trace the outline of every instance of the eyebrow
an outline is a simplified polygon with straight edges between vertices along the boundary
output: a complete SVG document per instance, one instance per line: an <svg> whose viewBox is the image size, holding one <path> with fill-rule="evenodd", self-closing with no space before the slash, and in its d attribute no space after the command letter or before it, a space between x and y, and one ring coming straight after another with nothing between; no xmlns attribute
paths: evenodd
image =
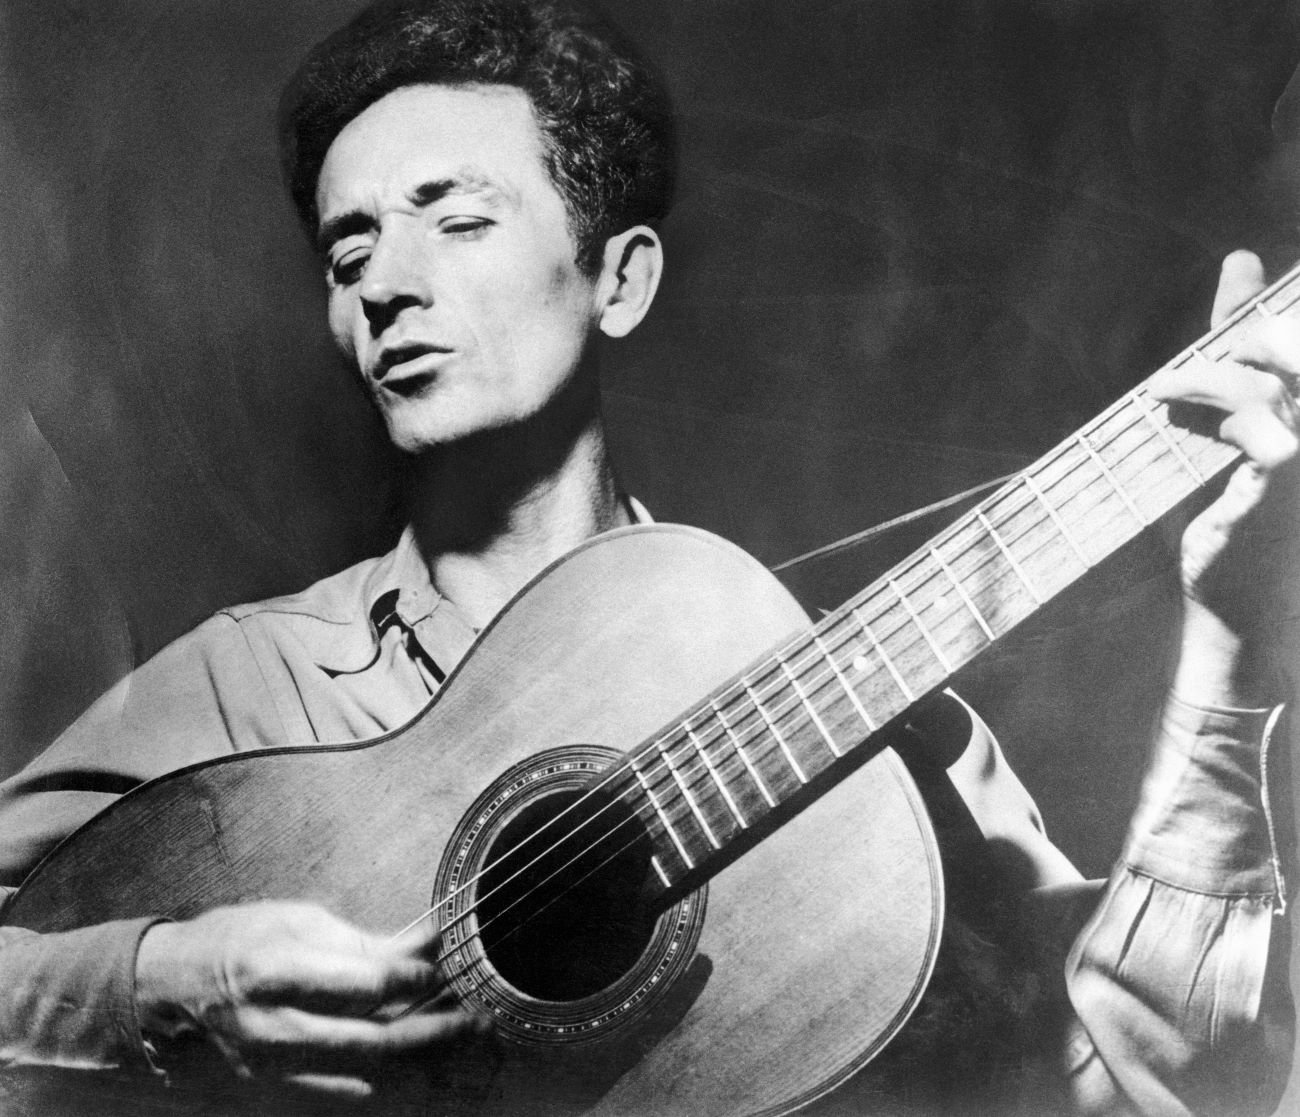
<svg viewBox="0 0 1300 1117"><path fill-rule="evenodd" d="M492 179L470 169L464 169L454 176L425 182L415 187L408 195L409 200L418 207L423 208L451 195L462 194L477 194L485 196L490 203L499 204L513 200L513 196ZM324 255L334 243L346 237L374 231L377 222L371 215L361 210L351 210L322 222L316 237L317 251Z"/></svg>

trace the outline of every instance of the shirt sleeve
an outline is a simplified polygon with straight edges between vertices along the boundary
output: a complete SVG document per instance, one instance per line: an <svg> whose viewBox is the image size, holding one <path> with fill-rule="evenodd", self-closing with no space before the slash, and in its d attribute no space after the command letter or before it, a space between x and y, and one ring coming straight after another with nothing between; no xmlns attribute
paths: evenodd
<svg viewBox="0 0 1300 1117"><path fill-rule="evenodd" d="M147 1073L153 1070L138 1024L134 1000L134 969L139 940L156 919L145 916L57 934L40 934L15 927L0 927L0 1063L6 1066L49 1066L75 1070L132 1069Z"/></svg>
<svg viewBox="0 0 1300 1117"><path fill-rule="evenodd" d="M1071 1015L1066 1024L1061 1054L1073 1109L1082 1114L1239 1115L1271 1112L1286 1082L1295 1020L1285 977L1288 952L1285 893L1268 789L1268 745L1275 732L1277 712L1200 709L1171 698L1166 709L1153 760L1123 854L1092 917L1074 943L1065 965Z"/></svg>
<svg viewBox="0 0 1300 1117"><path fill-rule="evenodd" d="M108 692L24 770L0 785L0 900L5 901L46 853L115 798L144 781L185 765L273 742L280 732L275 706L236 621L219 615L168 647ZM0 1066L40 1065L76 1069L150 1069L150 1065L135 1016L134 973L138 942L155 919L148 916L49 935L0 925Z"/></svg>

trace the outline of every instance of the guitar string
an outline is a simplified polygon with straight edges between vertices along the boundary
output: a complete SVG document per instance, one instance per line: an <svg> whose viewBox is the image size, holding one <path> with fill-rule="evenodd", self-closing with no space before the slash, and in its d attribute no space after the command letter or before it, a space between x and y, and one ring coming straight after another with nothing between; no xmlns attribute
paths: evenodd
<svg viewBox="0 0 1300 1117"><path fill-rule="evenodd" d="M464 979L471 970L478 967L486 967L487 960L485 952L472 953L467 949L470 943L506 914L511 908L524 901L526 894L487 921L472 933L463 937L438 960L440 964L459 953L462 960L460 968L448 974L448 981ZM800 699L795 698L788 702L784 710L777 709L771 712L771 721L781 723L791 711L797 711L802 724L796 728L786 727L793 737L802 728L805 732L812 721ZM590 869L569 886L576 887L638 841L641 835L637 834ZM529 913L504 934L503 938L516 934L535 916L562 898L563 893L556 893L537 909ZM707 741L693 750L690 743L680 739L675 742L669 741L669 749L679 746L685 751L707 757ZM809 695L814 694L837 677L833 670L820 675L809 689ZM818 655L814 650L812 658L815 664L824 665L828 658L833 664L835 650L848 642L850 638L836 642L829 655ZM695 767L695 773L700 775L703 786L710 786L707 761ZM476 991L488 980L486 975L481 978L474 978L471 992ZM569 866L565 865L537 884L538 889ZM808 672L800 660L797 678L807 680ZM1158 447L1158 459L1172 452L1166 447ZM683 719L683 728L691 733L690 718ZM680 819L690 819L690 814L684 810L679 812ZM615 833L617 827L599 839L603 841ZM598 843L594 843L579 856L585 855L595 848ZM815 648L815 644L804 644L804 651L810 651ZM918 586L931 579L934 575L928 574ZM847 703L847 698L842 697L837 700L842 703ZM907 593L915 593L918 587L914 586ZM677 769L682 774L685 769L684 764ZM718 810L719 817L725 817L724 811ZM789 688L782 685L783 690L788 692ZM1143 445L1150 441L1143 438ZM1113 493L1108 499L1115 500ZM775 669L770 669L768 673L774 673ZM863 726L868 731L871 726Z"/></svg>
<svg viewBox="0 0 1300 1117"><path fill-rule="evenodd" d="M657 752L661 754L659 758L665 762L658 766L663 775L663 783L670 786L673 779L672 766L667 760L672 754L674 749L680 748L690 754L691 750L689 745L684 742L673 743L670 739L665 750L665 743L662 738L652 743L651 747L646 750L647 753ZM693 772L684 773L692 777L690 785L697 788L701 782L707 787L709 786L709 779L713 773L707 773L707 764L702 768L697 766ZM1139 423L1142 423L1146 416L1139 413L1132 422L1126 424L1120 431L1113 434L1106 443L1103 443L1101 448L1104 449L1110 444L1118 440L1120 436ZM1125 406L1131 406L1128 400L1121 400L1112 411L1112 414L1103 414L1092 426L1099 427L1103 425L1108 418L1113 418L1115 414L1119 414ZM920 586L938 576L938 570L929 570L923 578L907 591L908 595L914 594ZM831 675L825 675L812 685L812 692L816 692L831 681ZM1062 478L1050 483L1053 486L1057 485L1079 467L1076 465L1071 465ZM789 711L775 711L772 715L777 722L784 720ZM685 809L679 809L675 821L680 822L690 816ZM1002 524L1029 505L1026 503L1012 510L1011 515L1002 520ZM1148 434L1139 445L1139 447L1152 441L1154 437L1158 439L1159 435L1152 436ZM971 526L970 521L968 520L955 525L959 529L964 530ZM1169 453L1168 447L1157 447L1158 456L1163 456ZM1084 488L1089 487L1094 484L1101 484L1101 478L1098 476L1086 484ZM1048 459L1044 459L1042 466L1042 471L1046 472L1046 467L1049 463ZM1129 451L1126 457L1131 458L1136 454L1137 450L1135 449ZM1030 526L1031 531L1034 526L1038 526L1047 521L1039 520ZM806 682L806 670L800 670L800 677ZM801 703L797 701L792 701L789 706L794 707L798 707ZM1063 450L1067 453L1075 448L1067 445ZM1103 501L1114 498L1109 494L1103 495ZM880 616L894 606L886 606L886 610L882 610ZM1086 464L1085 460L1080 457L1078 465ZM762 675L756 681L756 685L761 684ZM784 688L784 684L778 680L778 687ZM977 565L976 569L986 564L982 562ZM587 821L594 821L594 816L590 816ZM757 696L760 704L762 703L762 696ZM1010 539L1010 542L1014 543L1018 537ZM509 853L517 853L517 847ZM462 912L462 918L469 913L467 912ZM885 639L889 639L891 634L886 634ZM699 779L694 778L696 773L699 773ZM429 913L427 913L420 919L427 918ZM1058 458L1062 455L1052 455L1052 457ZM958 561L958 556L954 556L954 561ZM685 774L679 770L678 776ZM773 672L776 669L770 669L769 674ZM669 819L670 826L674 819ZM1062 502L1062 507L1068 502ZM604 841L603 837L597 841ZM684 720L689 723L689 718ZM708 755L706 750L704 757ZM805 723L808 719L804 717ZM1000 494L1005 497L1007 494ZM970 577L968 573L965 577ZM489 867L485 867L485 872ZM1105 490L1103 486L1103 494ZM1073 497L1067 499L1075 499Z"/></svg>
<svg viewBox="0 0 1300 1117"><path fill-rule="evenodd" d="M666 761L656 764L654 768L642 772L648 776L654 773L657 781L661 779L663 783L657 783L657 789L662 790L663 786L671 785L673 779L671 766ZM661 737L650 743L639 757L634 757L628 766L634 773L636 770L634 765L636 760L642 760L647 756L653 756L657 753L662 754L655 759L661 762L665 743L665 739ZM765 698L771 693L773 688L767 688L762 686L765 675L761 675L755 678L750 690L760 691L754 696L758 705L762 705ZM721 705L725 707L733 704L735 698L738 697L745 701L751 701L750 696L745 694L743 688L730 698L725 698L726 690L722 691L715 699ZM490 865L484 867L476 876L468 880L456 890L448 895L440 904L454 898L461 891L475 882L480 876L489 871L494 867ZM927 572L925 577L917 581L915 585L909 588L907 592L911 594L916 593L923 584L937 576L937 571ZM612 779L626 775L626 771L616 769L610 772L606 780L591 791L605 790L604 784ZM896 629L884 634L883 639L888 642L897 632L905 628L910 632L915 632L913 626L905 624ZM591 815L586 818L581 826L570 832L564 837L569 837L578 830L595 821L598 815ZM752 742L753 735L747 728L742 735L741 745ZM896 606L892 603L873 618L877 622ZM771 714L778 721L784 720L787 711L777 710ZM409 925L413 927L428 917L433 911L425 913ZM542 832L543 827L529 836L529 840L537 838ZM560 816L556 816L547 825L552 825L560 820ZM554 850L555 846L538 855L539 858ZM507 856L518 852L518 846L508 852ZM518 870L521 872L532 866L531 862ZM569 810L576 810L581 803L574 803ZM672 743L668 742L669 753L675 747ZM460 918L467 916L469 911L461 912ZM503 881L502 885L509 883L513 876ZM778 687L785 690L784 685L778 682ZM612 809L616 805L611 803L607 809ZM493 893L487 893L480 901L486 898ZM842 645L843 641L839 641L836 646ZM1029 507L1028 502L1021 507ZM740 716L748 716L748 711ZM688 718L683 721L688 722L692 719ZM826 676L826 681L829 681L830 676ZM819 689L819 684L813 689ZM1015 537L1010 541L1015 542ZM1059 483L1054 481L1052 485ZM684 817L684 813L678 817ZM1093 482L1099 481L1100 477ZM1072 470L1078 467L1071 467ZM801 676L805 675L801 671Z"/></svg>
<svg viewBox="0 0 1300 1117"><path fill-rule="evenodd" d="M665 741L661 738L654 742L652 746L644 751L643 755L656 751L659 755L659 759L664 762L659 767L664 774L664 783L669 784L674 778L673 766L669 758L673 749L679 747L688 753L692 753L691 746L686 741L682 741L675 743L670 739L667 743L667 751L665 751ZM708 771L707 763L702 763L696 766L693 772L685 773L680 769L677 770L677 777L688 773L692 778L692 785L697 786L702 782L706 787L709 786L709 778L712 777L712 773ZM1127 398L1123 398L1101 415L1092 425L1093 430L1103 425L1107 421L1122 412L1124 408L1130 406L1130 402ZM790 701L788 710L782 711L776 711L771 714L773 720L779 722L783 720L788 716L789 708L800 709L804 704L800 698ZM1143 422L1149 417L1144 414L1139 414L1134 422L1129 423L1116 435L1111 436L1108 442L1103 444L1101 449L1118 440L1119 434L1125 433L1135 425ZM825 686L829 684L834 676L833 672L822 676L812 685L811 693L815 693ZM938 572L927 572L924 578L919 581L916 586L908 591L909 595L916 592L918 587L938 576ZM696 755L703 761L707 761L708 751L701 751L697 745L694 754L687 759L694 759ZM1053 458L1058 458L1062 455L1054 454L1050 454L1044 459L1041 470L1045 472L1047 466ZM1150 435L1145 436L1139 446L1139 448L1149 442L1153 438L1161 438L1160 432L1157 432L1154 436ZM804 729L812 721L807 712L801 711L801 715ZM678 815L678 822L689 817L685 810L679 810ZM1163 449L1158 448L1157 459L1165 454L1170 452L1167 447ZM801 667L797 678L803 678L806 682L806 668ZM963 530L970 525L968 520L959 521L959 527ZM428 917L429 914L433 914L435 909L431 910L411 925L413 926L424 919ZM756 708L762 705L761 698L755 695L756 700L755 704ZM683 721L689 733L689 723L691 719L689 717ZM1136 449L1129 451L1126 457L1130 458L1136 453ZM1072 448L1068 444L1060 449L1067 452ZM820 660L824 663L824 659L814 654L814 662ZM783 683L778 680L777 686L782 689L786 689ZM1064 476L1068 476L1076 467L1072 466ZM604 840L609 835L602 835L596 844ZM467 911L462 913L458 920L463 919L469 912ZM776 673L777 668L770 668L768 674ZM519 846L509 852L512 854L518 851ZM1012 513L1013 516L1022 509L1016 509ZM976 570L985 563L977 563ZM700 775L699 781L695 779L696 773ZM911 569L914 569L918 563L913 563ZM445 898L440 904L446 902ZM1089 485L1096 482L1088 482ZM637 808L638 811L644 808ZM487 866L483 871L487 871ZM473 881L465 883L467 885ZM1001 495L1010 495L1008 494L998 494ZM1053 482L1054 485L1059 482ZM1249 308L1253 310L1253 306ZM1081 460L1080 464L1084 464ZM938 545L936 542L936 550ZM726 704L730 705L730 701Z"/></svg>
<svg viewBox="0 0 1300 1117"><path fill-rule="evenodd" d="M524 901L528 894L525 894L480 926L476 932L463 938L438 961L445 961L458 952L462 952L467 964L448 976L449 981L463 979L473 968L485 965L486 960L485 956L473 956L465 949L474 938L480 938L483 932L505 915L511 908ZM704 762L696 766L693 775L698 774L704 786L708 787L712 773L708 771L708 752L707 741L702 748L697 744L694 749L686 740L668 742L668 751L679 747L693 757L698 755ZM784 720L791 710L798 711L802 725L793 729L787 728L793 734L798 732L800 728L806 730L812 719L803 708L804 704L801 700L793 699L787 705L786 711L777 710L772 712L772 720L779 723ZM639 839L639 833L622 846L610 853L603 861L592 867L569 887L575 887L617 857ZM556 893L541 906L530 913L504 934L503 938L511 936L521 930L531 919L562 898L563 893ZM817 677L810 687L808 693L813 695L836 678L833 670ZM814 653L812 657L815 664L823 665L828 658L834 663L834 647L828 656L821 656ZM617 828L611 830L579 856L584 856L616 832ZM537 884L535 891L559 873L570 866L565 865ZM800 663L797 677L807 682L808 672L804 665ZM1158 460L1171 452L1167 447L1158 447ZM486 977L474 979L473 992L485 982ZM690 718L683 720L683 727L690 733ZM679 818L689 819L690 815L684 810L680 812ZM684 765L678 767L678 774L687 775ZM842 647L846 641L839 641L835 647ZM812 650L814 645L805 645L805 650ZM928 581L934 575L927 575L923 581ZM1151 440L1143 438L1142 446ZM719 809L718 816L725 817L724 813ZM841 697L839 702L847 702L847 698ZM914 593L916 586L907 592ZM869 730L870 726L866 724L863 728ZM692 783L698 782L692 779Z"/></svg>
<svg viewBox="0 0 1300 1117"><path fill-rule="evenodd" d="M710 745L716 742L717 738L705 738L698 746L692 747L691 743L685 740L673 740L671 734L666 740L662 737L654 742L647 752L656 752L663 761L659 768L663 778L662 782L670 788L674 780L673 767L677 768L677 776L682 777L682 781L687 791L693 788L699 790L701 785L706 788L712 788L713 773L708 770L708 763L710 758L709 749ZM806 664L801 660L787 660L787 666L792 667L792 677L801 682L809 684L808 693L814 695L834 680L837 681L834 672L824 673L810 681ZM794 697L783 707L778 707L769 711L771 719L777 723L783 723L792 712L799 711L801 724L794 727L787 726L787 731L798 733L800 729L806 729L812 720L807 711L803 710L804 703L802 698ZM756 694L754 706L765 705L764 697L774 689L785 690L789 689L778 676L775 688L762 688L764 676L759 675L749 689L753 691L765 690L765 693ZM926 572L925 576L907 591L908 596L915 594L921 586L937 577L939 572L935 570ZM686 809L678 808L676 817L667 819L669 826L675 821L679 823L690 818L690 812ZM581 852L574 860L585 856L593 849L606 840L613 831L609 831L596 840L588 849ZM1124 428L1111 437L1112 442L1142 421L1143 416L1139 415L1133 422L1126 424ZM541 882L537 883L539 888L554 876L569 866L565 865L556 870ZM820 656L814 651L812 657L814 664L825 665L826 657ZM835 646L829 650L833 653L852 637L843 640L836 641ZM732 756L739 756L739 749L734 745L728 750ZM1158 453L1165 456L1169 453L1168 447L1158 447ZM456 921L462 921L471 911L467 910L461 912ZM690 733L690 717L683 720L683 726ZM1139 446L1152 442L1152 436L1145 436ZM512 907L526 899L527 893L508 906ZM804 651L813 650L811 645L805 645L799 652L801 657ZM724 755L717 762L723 766L730 757ZM685 766L696 759L701 762L690 769ZM765 675L778 674L778 669L770 668ZM1012 515L1030 505L1026 503L1013 511ZM635 817L626 822L634 825L641 820ZM1136 448L1127 452L1130 458L1136 454ZM746 729L743 735L752 739L752 735ZM886 611L895 607L891 605L881 612L882 617ZM1100 483L1100 476L1088 484ZM516 853L520 847L514 847L509 854ZM753 711L746 711L741 717L747 717ZM1047 521L1040 519L1034 522L1039 525ZM982 560L975 569L987 564ZM683 752L686 756L685 763L680 759ZM594 821L596 816L588 817L587 822ZM1020 537L1012 537L1009 542L1013 543ZM480 901L493 894L489 891ZM1071 466L1069 472L1073 472L1078 466ZM960 527L965 528L970 524L962 523ZM728 707L733 703L729 701L723 704ZM574 829L568 836L575 834L578 830ZM633 814L645 809L644 805ZM532 863L519 871L525 871ZM891 634L886 634L885 639L889 639ZM677 764L673 765L673 759L677 759ZM954 561L958 561L958 556L954 556ZM1051 482L1052 486L1060 482ZM797 667L797 675L793 671ZM739 744L748 743L743 740ZM486 924L480 929L486 929ZM504 911L497 916L503 915ZM760 732L760 736L765 736ZM512 878L507 878L507 882Z"/></svg>
<svg viewBox="0 0 1300 1117"><path fill-rule="evenodd" d="M669 738L666 744L662 738L655 744L665 761L665 768L670 774L675 766L678 776L690 777L690 785L698 789L701 784L706 788L712 787L710 780L721 786L710 766L708 740L703 741L682 739L678 733L676 740ZM820 655L815 649L815 644L805 643L801 651L811 651L814 664L824 666L828 658L832 664L832 671L815 677L808 689L808 695L814 695L834 680L842 684L836 691L839 703L847 702L843 680L838 678L835 670L834 655L836 648L841 648L847 640L841 640L831 649L829 655ZM786 726L787 731L796 734L802 730L806 732L809 726L815 722L815 717L802 695L789 700L784 709L778 708L770 711L770 720L776 723L783 722L792 711L798 715L799 723L794 727ZM492 918L485 922L474 935L467 936L445 955L443 961L462 948L505 915L509 910L525 900L530 893L525 893ZM569 887L575 887L639 839L639 835L613 852L597 865L591 868ZM514 934L536 915L559 900L564 893L559 893L551 897L547 902L527 916L508 932L505 937ZM798 673L791 672L792 680L808 681L808 670L803 660L792 663L787 660L787 666L798 666ZM1137 450L1151 443L1153 439L1162 440L1158 430L1155 436L1145 435L1138 446L1128 452L1128 461L1136 456ZM1170 447L1156 441L1157 453L1151 464L1164 458L1173 453ZM554 871L535 886L531 891L536 891L560 872L572 865L578 858ZM617 826L578 856L585 856L618 830ZM919 586L937 576L937 572L930 572L907 592L913 595ZM673 765L670 758L674 749L687 755L686 764L682 763L679 756L677 765ZM691 816L686 809L678 809L676 821L689 820ZM693 733L690 724L691 718L685 718L681 726L689 734ZM685 766L695 759L702 761L691 770ZM1137 424L1128 422L1120 433L1125 433ZM724 767L728 757L723 756L715 767ZM778 680L778 688L788 692L789 688ZM756 689L761 683L761 675L750 689ZM767 675L777 674L777 668L769 668ZM718 817L726 818L725 814L719 806ZM868 722L862 727L869 732L872 727ZM730 751L734 756L739 750L733 745ZM635 816L625 824L635 824L637 820ZM461 912L457 922L470 912ZM1114 500L1114 493L1103 499ZM468 970L463 969L457 973L461 976ZM818 732L826 736L819 725ZM702 795L700 800L707 801L707 797ZM479 964L479 959L471 964Z"/></svg>

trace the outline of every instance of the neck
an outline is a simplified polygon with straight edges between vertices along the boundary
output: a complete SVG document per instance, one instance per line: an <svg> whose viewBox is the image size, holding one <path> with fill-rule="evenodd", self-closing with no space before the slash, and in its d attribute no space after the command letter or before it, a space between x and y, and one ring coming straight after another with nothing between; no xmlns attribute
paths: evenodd
<svg viewBox="0 0 1300 1117"><path fill-rule="evenodd" d="M549 414L432 450L413 465L407 507L434 585L456 605L466 622L481 628L525 583L548 564L595 534L630 522L607 450L598 399L578 418Z"/></svg>

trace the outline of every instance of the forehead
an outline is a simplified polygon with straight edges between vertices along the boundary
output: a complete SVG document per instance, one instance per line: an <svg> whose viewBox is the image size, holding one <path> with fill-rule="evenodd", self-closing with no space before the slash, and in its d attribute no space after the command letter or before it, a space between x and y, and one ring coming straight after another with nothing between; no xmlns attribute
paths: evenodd
<svg viewBox="0 0 1300 1117"><path fill-rule="evenodd" d="M322 222L343 211L376 208L406 198L430 181L455 182L457 191L490 194L496 201L518 205L528 196L548 192L560 201L543 166L543 142L527 94L515 87L484 85L458 87L419 85L400 88L377 101L344 126L329 148L318 180L317 203Z"/></svg>

